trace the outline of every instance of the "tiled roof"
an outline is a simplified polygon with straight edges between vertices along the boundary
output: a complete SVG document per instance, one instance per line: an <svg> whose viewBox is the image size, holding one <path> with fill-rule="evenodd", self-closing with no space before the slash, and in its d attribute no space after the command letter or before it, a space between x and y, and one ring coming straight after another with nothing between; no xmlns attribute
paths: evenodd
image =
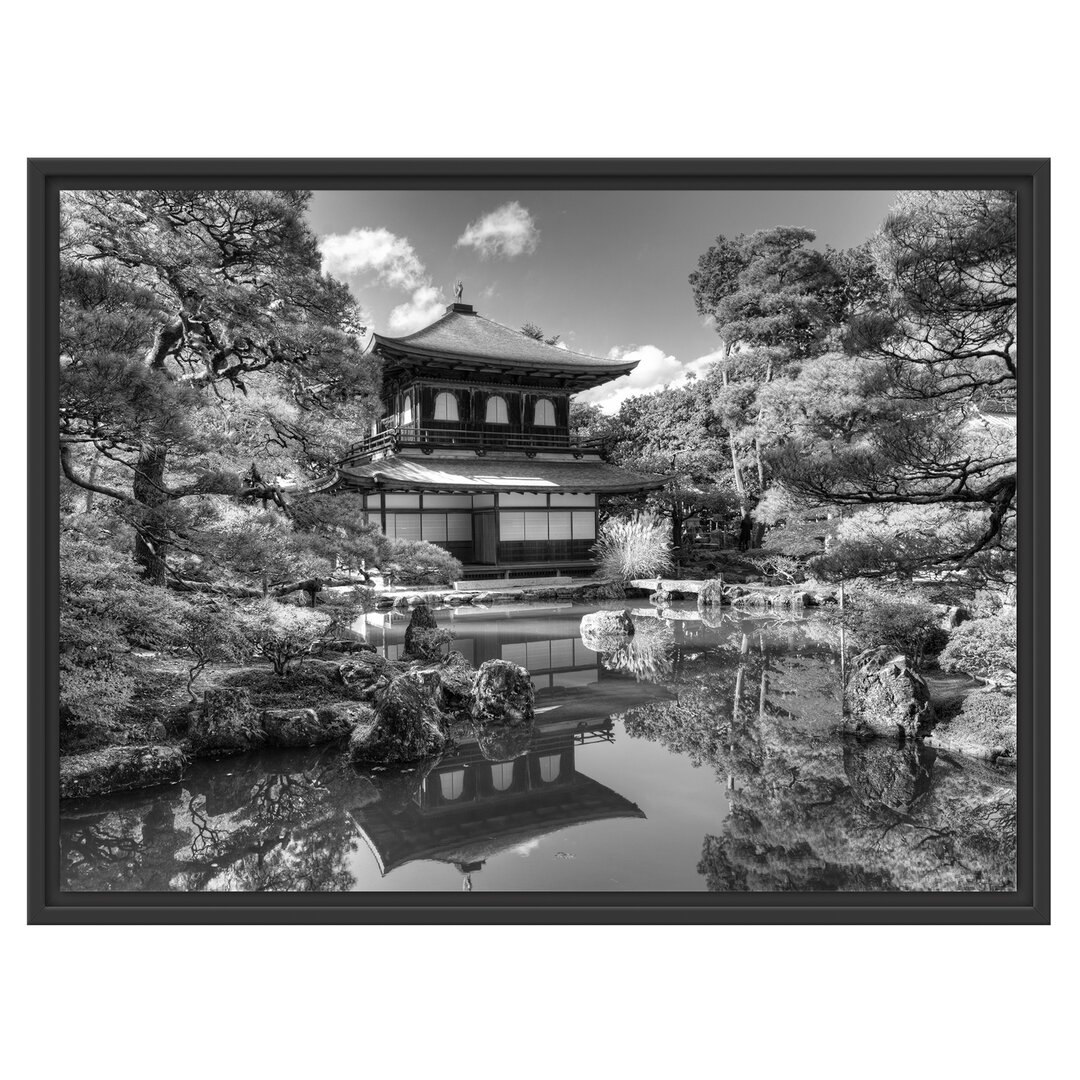
<svg viewBox="0 0 1080 1080"><path fill-rule="evenodd" d="M429 326L398 339L374 333L370 348L375 349L380 346L396 351L434 357L442 356L502 361L513 366L534 366L539 368L572 370L581 369L601 370L613 376L631 371L637 363L619 359L601 358L547 344L471 311L466 305L451 305L445 314Z"/></svg>
<svg viewBox="0 0 1080 1080"><path fill-rule="evenodd" d="M614 465L597 461L542 461L526 459L463 458L449 459L390 456L364 465L341 468L341 481L348 485L366 488L381 486L413 489L535 491L624 492L652 489L662 486L668 477L633 472Z"/></svg>

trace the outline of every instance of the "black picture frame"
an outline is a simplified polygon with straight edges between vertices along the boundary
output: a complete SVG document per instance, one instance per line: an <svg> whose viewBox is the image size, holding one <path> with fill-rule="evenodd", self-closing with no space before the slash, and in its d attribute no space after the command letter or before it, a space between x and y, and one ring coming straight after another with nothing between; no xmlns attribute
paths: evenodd
<svg viewBox="0 0 1080 1080"><path fill-rule="evenodd" d="M28 923L37 924L196 923L602 923L973 923L1044 924L1050 922L1050 696L1049 377L1050 163L1048 159L1006 159L90 159L33 159L28 162ZM61 892L59 885L58 667L58 497L57 376L59 191L66 188L120 188L145 186L387 189L878 189L1009 188L1017 192L1019 264L1018 315L1019 384L1017 433L1019 458L1018 587L1018 890L1014 893L810 893L804 894L576 893L130 894Z"/></svg>

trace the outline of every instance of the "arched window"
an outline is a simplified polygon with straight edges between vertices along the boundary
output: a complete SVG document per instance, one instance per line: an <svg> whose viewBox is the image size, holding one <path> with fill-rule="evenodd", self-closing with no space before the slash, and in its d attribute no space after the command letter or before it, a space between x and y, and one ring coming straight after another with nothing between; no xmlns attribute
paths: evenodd
<svg viewBox="0 0 1080 1080"><path fill-rule="evenodd" d="M513 784L514 776L514 762L505 762L503 763L495 763L490 766L493 787L496 791L501 792L508 790Z"/></svg>
<svg viewBox="0 0 1080 1080"><path fill-rule="evenodd" d="M433 420L458 421L459 419L457 400L454 394L447 392L440 392L435 399Z"/></svg>
<svg viewBox="0 0 1080 1080"><path fill-rule="evenodd" d="M486 423L508 423L508 411L506 401L502 396L494 395L488 398L486 410Z"/></svg>
<svg viewBox="0 0 1080 1080"><path fill-rule="evenodd" d="M405 426L411 424L413 420L413 402L411 392L407 392L403 397L402 402L401 425Z"/></svg>
<svg viewBox="0 0 1080 1080"><path fill-rule="evenodd" d="M560 776L561 770L561 755L542 756L539 760L540 773L542 782L547 783L552 783Z"/></svg>
<svg viewBox="0 0 1080 1080"><path fill-rule="evenodd" d="M449 801L457 800L462 794L465 769L459 769L439 774L440 790L443 799Z"/></svg>
<svg viewBox="0 0 1080 1080"><path fill-rule="evenodd" d="M534 424L537 426L555 426L555 412L553 403L548 399L538 399L535 404L534 413Z"/></svg>

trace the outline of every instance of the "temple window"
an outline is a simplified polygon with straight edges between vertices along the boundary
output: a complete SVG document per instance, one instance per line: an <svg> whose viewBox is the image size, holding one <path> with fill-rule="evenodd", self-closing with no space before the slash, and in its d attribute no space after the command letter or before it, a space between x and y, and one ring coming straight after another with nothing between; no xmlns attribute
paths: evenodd
<svg viewBox="0 0 1080 1080"><path fill-rule="evenodd" d="M539 760L539 767L541 779L544 783L550 783L559 778L561 771L561 755L542 756Z"/></svg>
<svg viewBox="0 0 1080 1080"><path fill-rule="evenodd" d="M447 392L440 392L435 399L433 419L441 421L459 421L457 400L454 394Z"/></svg>
<svg viewBox="0 0 1080 1080"><path fill-rule="evenodd" d="M541 398L536 401L534 412L534 424L537 426L555 426L555 412L553 403L550 399Z"/></svg>
<svg viewBox="0 0 1080 1080"><path fill-rule="evenodd" d="M492 783L495 790L500 792L508 790L512 786L514 778L514 762L506 762L504 763L495 763L490 766L491 770Z"/></svg>
<svg viewBox="0 0 1080 1080"><path fill-rule="evenodd" d="M446 772L439 775L440 791L442 798L448 801L456 801L462 794L465 769L458 769L450 772Z"/></svg>
<svg viewBox="0 0 1080 1080"><path fill-rule="evenodd" d="M502 396L494 395L488 398L486 410L486 423L499 423L504 424L509 422L508 415L508 410L506 400Z"/></svg>

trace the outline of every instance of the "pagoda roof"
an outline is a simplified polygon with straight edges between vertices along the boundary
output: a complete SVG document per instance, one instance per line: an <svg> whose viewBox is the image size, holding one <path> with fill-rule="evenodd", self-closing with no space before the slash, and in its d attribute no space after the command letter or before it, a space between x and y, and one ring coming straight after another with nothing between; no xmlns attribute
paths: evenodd
<svg viewBox="0 0 1080 1080"><path fill-rule="evenodd" d="M365 488L412 489L458 491L551 491L619 493L656 489L666 483L669 477L656 474L639 473L601 461L553 461L522 458L415 458L392 455L362 465L342 467L339 471L340 482L348 486Z"/></svg>
<svg viewBox="0 0 1080 1080"><path fill-rule="evenodd" d="M353 810L350 816L376 858L382 876L412 861L429 860L458 864L482 862L502 852L574 826L611 819L644 819L647 815L638 805L588 776L576 772L571 783L557 784L545 789L490 797L480 802L470 802L437 815L427 815L413 803L393 814L379 802Z"/></svg>
<svg viewBox="0 0 1080 1080"><path fill-rule="evenodd" d="M492 364L517 370L592 377L601 376L601 382L631 372L638 361L597 357L540 341L477 313L469 305L458 303L449 306L444 315L428 326L398 339L374 333L368 348L387 359L404 358L420 361L442 360L491 368Z"/></svg>

